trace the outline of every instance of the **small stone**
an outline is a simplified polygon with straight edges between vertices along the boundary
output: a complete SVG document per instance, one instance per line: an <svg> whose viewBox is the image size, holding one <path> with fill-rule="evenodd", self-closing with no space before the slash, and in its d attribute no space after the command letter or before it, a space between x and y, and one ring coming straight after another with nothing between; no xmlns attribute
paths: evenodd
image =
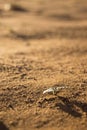
<svg viewBox="0 0 87 130"><path fill-rule="evenodd" d="M8 4L5 4L3 8L4 8L4 11L10 11L12 9L12 5L10 3L6 3Z"/></svg>

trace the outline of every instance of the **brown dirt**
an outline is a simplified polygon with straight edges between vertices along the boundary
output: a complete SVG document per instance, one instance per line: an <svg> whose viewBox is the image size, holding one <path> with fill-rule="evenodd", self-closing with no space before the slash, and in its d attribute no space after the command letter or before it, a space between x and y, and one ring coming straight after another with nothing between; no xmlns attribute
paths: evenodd
<svg viewBox="0 0 87 130"><path fill-rule="evenodd" d="M1 2L0 0L0 130L37 130L35 129L44 130L86 130L87 128L87 4L86 0L67 0L67 2L64 0L59 1L57 0L23 0L15 1L9 0L4 0ZM43 90L56 85L61 85L68 86L71 88L62 90L55 95L43 95ZM9 11L5 10L4 5L8 2L17 4L17 9L12 7Z"/></svg>

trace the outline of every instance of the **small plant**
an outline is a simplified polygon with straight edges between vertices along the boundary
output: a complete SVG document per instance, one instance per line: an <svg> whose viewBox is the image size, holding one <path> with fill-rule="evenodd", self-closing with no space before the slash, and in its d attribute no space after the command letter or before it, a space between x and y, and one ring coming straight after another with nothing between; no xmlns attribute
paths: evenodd
<svg viewBox="0 0 87 130"><path fill-rule="evenodd" d="M61 89L70 88L67 86L53 86L55 87L50 87L50 88L44 91L43 90L43 94L47 93L51 94L55 94L61 90Z"/></svg>

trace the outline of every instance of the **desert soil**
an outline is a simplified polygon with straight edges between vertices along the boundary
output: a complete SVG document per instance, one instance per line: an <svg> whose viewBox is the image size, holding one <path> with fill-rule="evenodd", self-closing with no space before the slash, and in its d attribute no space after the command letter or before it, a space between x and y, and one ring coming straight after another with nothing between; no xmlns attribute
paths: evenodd
<svg viewBox="0 0 87 130"><path fill-rule="evenodd" d="M22 0L16 1L8 0L0 1L0 130L57 130L87 130L87 1L85 0L28 0ZM67 89L63 89L56 94L43 94L43 91L51 87L57 87L62 85L70 87ZM6 10L6 3L10 3L19 6L16 8L12 6L10 9Z"/></svg>

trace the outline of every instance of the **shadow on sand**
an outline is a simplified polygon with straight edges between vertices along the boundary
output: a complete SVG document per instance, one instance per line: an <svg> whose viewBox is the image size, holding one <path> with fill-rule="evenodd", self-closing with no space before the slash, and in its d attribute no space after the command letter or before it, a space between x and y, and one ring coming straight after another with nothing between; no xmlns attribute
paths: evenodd
<svg viewBox="0 0 87 130"><path fill-rule="evenodd" d="M9 130L4 123L0 121L0 130Z"/></svg>
<svg viewBox="0 0 87 130"><path fill-rule="evenodd" d="M41 32L35 32L32 34L25 33L12 31L11 30L10 34L5 35L5 37L15 38L15 39L30 40L42 39L49 38L56 38L54 37L58 38L62 38L66 39L64 38L69 39L79 39L77 38L83 39L87 39L87 26L83 27L59 27L55 29Z"/></svg>
<svg viewBox="0 0 87 130"><path fill-rule="evenodd" d="M62 102L57 104L57 107L60 108L60 109L74 117L81 117L82 116L81 112L80 112L75 108L77 107L81 109L82 111L87 113L87 103L83 103L79 101L79 102L75 100L76 101L69 101L69 99L64 97L58 96L58 97Z"/></svg>

